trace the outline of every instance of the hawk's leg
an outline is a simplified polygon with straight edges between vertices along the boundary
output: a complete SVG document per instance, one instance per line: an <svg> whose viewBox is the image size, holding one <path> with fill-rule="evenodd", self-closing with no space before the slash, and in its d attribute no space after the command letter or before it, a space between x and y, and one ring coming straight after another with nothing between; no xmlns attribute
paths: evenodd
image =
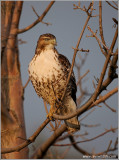
<svg viewBox="0 0 119 160"><path fill-rule="evenodd" d="M47 114L47 118L50 118L48 119L53 120L53 113L55 113L54 103L53 105L52 103L49 113Z"/></svg>
<svg viewBox="0 0 119 160"><path fill-rule="evenodd" d="M54 107L57 100L57 99L54 88L52 82L51 83L51 84L54 96L53 99L53 103L49 105L51 106L51 107L49 112L47 116L47 118L50 118L48 119L53 120L53 113L57 112L56 111L56 109Z"/></svg>
<svg viewBox="0 0 119 160"><path fill-rule="evenodd" d="M53 102L54 103L50 104L51 107L49 113L47 114L47 118L51 119L49 120L55 120L53 118L53 114L57 112L58 110L62 105L61 106L62 103L55 94L56 93L54 93ZM54 92L54 89L53 91Z"/></svg>

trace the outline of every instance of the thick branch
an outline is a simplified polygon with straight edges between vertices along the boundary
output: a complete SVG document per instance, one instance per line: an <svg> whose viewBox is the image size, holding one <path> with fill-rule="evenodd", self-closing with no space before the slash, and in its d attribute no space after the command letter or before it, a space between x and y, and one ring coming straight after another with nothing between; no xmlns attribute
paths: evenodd
<svg viewBox="0 0 119 160"><path fill-rule="evenodd" d="M39 159L43 158L43 157L49 148L56 140L60 135L61 137L61 134L65 132L67 128L65 124L64 123L61 127L54 131L53 135L51 135L51 137L37 150L36 153L35 152L33 156L31 157L35 159Z"/></svg>
<svg viewBox="0 0 119 160"><path fill-rule="evenodd" d="M39 18L34 22L30 25L25 28L21 29L20 29L16 32L19 34L29 30L30 29L43 20L43 19L50 9L55 2L56 1L51 1L47 8L45 10Z"/></svg>
<svg viewBox="0 0 119 160"><path fill-rule="evenodd" d="M2 148L1 151L2 154L14 152L18 151L17 152L24 148L30 144L34 141L35 141L36 138L39 134L50 121L49 119L46 119L41 125L34 133L31 137L29 137L26 141L19 145L11 148Z"/></svg>

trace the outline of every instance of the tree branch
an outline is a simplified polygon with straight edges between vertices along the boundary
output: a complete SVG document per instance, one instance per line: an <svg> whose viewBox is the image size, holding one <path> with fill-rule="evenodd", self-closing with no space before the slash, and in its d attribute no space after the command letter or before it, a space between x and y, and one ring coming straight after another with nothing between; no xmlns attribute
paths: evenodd
<svg viewBox="0 0 119 160"><path fill-rule="evenodd" d="M21 29L20 29L16 32L19 34L27 31L33 27L40 22L41 22L50 9L55 2L56 1L51 1L47 8L45 10L39 18L34 22L30 25L25 28Z"/></svg>
<svg viewBox="0 0 119 160"><path fill-rule="evenodd" d="M43 157L49 148L56 140L60 135L61 137L61 134L65 132L67 128L67 127L64 123L61 127L54 131L54 132L48 140L37 150L31 158L38 159L44 158Z"/></svg>
<svg viewBox="0 0 119 160"><path fill-rule="evenodd" d="M69 135L71 136L69 138L74 148L78 151L84 155L92 156L89 158L94 158L92 159L97 158L94 156L104 155L108 153L106 152L115 151L117 148L117 146L114 146L114 148L110 148L110 146L112 142L111 140L108 146L108 149L105 151L99 153L93 154L86 151L77 145L75 141L73 136ZM87 156L87 158L88 158L88 157ZM99 158L99 157L98 156L98 158ZM115 156L115 158L116 158L116 157Z"/></svg>
<svg viewBox="0 0 119 160"><path fill-rule="evenodd" d="M103 102L109 98L114 94L118 92L118 87L115 88L100 98L95 101L96 102L92 104L89 108L89 109L93 107L102 102Z"/></svg>
<svg viewBox="0 0 119 160"><path fill-rule="evenodd" d="M101 42L103 46L108 50L108 47L96 36L96 32L95 34L92 29L88 26L88 29L93 35L100 44Z"/></svg>
<svg viewBox="0 0 119 160"><path fill-rule="evenodd" d="M115 44L117 40L118 34L118 27L117 27L114 37L112 41L112 43L110 47L110 52L112 52L114 48Z"/></svg>
<svg viewBox="0 0 119 160"><path fill-rule="evenodd" d="M92 155L90 153L84 150L77 145L75 141L73 136L71 135L70 134L69 138L71 142L71 143L75 149L84 155Z"/></svg>
<svg viewBox="0 0 119 160"><path fill-rule="evenodd" d="M108 1L106 1L111 7L117 10L119 9L114 6Z"/></svg>
<svg viewBox="0 0 119 160"><path fill-rule="evenodd" d="M79 78L77 84L76 82L77 87L78 85L83 78L91 71L87 70L85 74L84 74Z"/></svg>
<svg viewBox="0 0 119 160"><path fill-rule="evenodd" d="M74 53L71 67L68 77L66 84L66 86L64 92L62 96L61 101L63 101L65 96L68 84L72 73L75 61L76 56L78 49L78 47L81 41L83 34L88 23L92 14L92 9L90 13L88 16L83 28L79 38L75 49L74 48ZM92 6L92 2L90 6L91 7Z"/></svg>
<svg viewBox="0 0 119 160"><path fill-rule="evenodd" d="M102 21L102 1L99 1L99 28L101 39L104 45L106 46L106 44L104 38L103 32Z"/></svg>
<svg viewBox="0 0 119 160"><path fill-rule="evenodd" d="M19 145L11 148L2 148L1 151L2 154L14 152L17 152L24 148L30 144L35 141L36 138L39 134L50 121L49 119L46 119L41 125L34 133L31 137L29 137L26 141Z"/></svg>
<svg viewBox="0 0 119 160"><path fill-rule="evenodd" d="M32 9L38 18L40 17L33 6L32 5ZM42 23L48 25L46 26L51 25L51 23L47 23L42 21L39 21Z"/></svg>
<svg viewBox="0 0 119 160"><path fill-rule="evenodd" d="M25 89L30 81L30 77L29 77L26 83L23 87L23 91Z"/></svg>
<svg viewBox="0 0 119 160"><path fill-rule="evenodd" d="M54 144L54 146L70 146L74 144L82 143L91 141L103 136L104 135L110 132L114 132L119 128L112 128L108 130L107 130L104 132L92 138L80 141L75 142L70 144Z"/></svg>
<svg viewBox="0 0 119 160"><path fill-rule="evenodd" d="M117 78L116 73L115 74L116 70L113 70L113 68L117 69L115 68L118 58L118 50L117 48L115 55L114 55L109 68L108 75L107 79L104 81L100 90L100 93L107 88L108 85L116 78Z"/></svg>

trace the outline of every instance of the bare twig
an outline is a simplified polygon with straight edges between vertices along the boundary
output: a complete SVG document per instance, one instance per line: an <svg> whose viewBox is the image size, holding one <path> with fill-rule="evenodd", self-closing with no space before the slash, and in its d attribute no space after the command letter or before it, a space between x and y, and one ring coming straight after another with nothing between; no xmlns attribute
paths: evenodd
<svg viewBox="0 0 119 160"><path fill-rule="evenodd" d="M90 115L94 110L95 112L95 108L94 108L89 112L84 116L84 117L80 119L80 122L84 119L88 117L88 115Z"/></svg>
<svg viewBox="0 0 119 160"><path fill-rule="evenodd" d="M118 34L118 27L117 27L114 37L112 41L112 43L110 47L110 52L112 52L114 48L115 44L117 40Z"/></svg>
<svg viewBox="0 0 119 160"><path fill-rule="evenodd" d="M101 125L99 124L90 125L81 123L81 126L88 127L97 127Z"/></svg>
<svg viewBox="0 0 119 160"><path fill-rule="evenodd" d="M77 145L75 141L73 136L71 135L70 134L69 138L71 142L71 143L75 149L84 155L92 155L90 153L84 150Z"/></svg>
<svg viewBox="0 0 119 160"><path fill-rule="evenodd" d="M107 150L99 153L93 154L88 152L83 149L77 145L75 141L73 136L70 136L70 140L74 148L78 151L84 155L92 156L89 158L94 158L92 159L96 158L94 156L104 155L108 153L106 152L114 151L118 148L117 147L111 148L109 146L110 146L111 140L110 142L108 147L110 148ZM116 158L116 157L115 156L115 158Z"/></svg>
<svg viewBox="0 0 119 160"><path fill-rule="evenodd" d="M68 77L66 84L66 86L64 90L64 92L61 99L63 101L65 96L68 84L72 73L75 61L76 53L77 55L77 50L81 40L86 27L90 19L92 13L92 9L90 15L88 15L87 19L81 33L77 43L76 48L74 51L74 53L71 67Z"/></svg>
<svg viewBox="0 0 119 160"><path fill-rule="evenodd" d="M86 50L82 48L83 49L77 49L77 51L85 52L89 52L88 48L87 50ZM76 50L76 48L72 47L72 49Z"/></svg>
<svg viewBox="0 0 119 160"><path fill-rule="evenodd" d="M66 138L70 138L68 137L73 134L69 133L67 134L66 134L58 138L56 141L57 142L65 140ZM74 135L72 136L77 138L78 137L83 137L88 135L88 133L86 131L85 133L77 135Z"/></svg>
<svg viewBox="0 0 119 160"><path fill-rule="evenodd" d="M97 41L101 51L104 55L106 58L107 54L103 49L99 40L96 35L95 39L96 38ZM86 36L89 37L93 37L95 36Z"/></svg>
<svg viewBox="0 0 119 160"><path fill-rule="evenodd" d="M79 4L78 6L74 4L73 5L75 8L72 9L79 9L85 12L86 12L87 15L93 17L97 17L98 15L91 16L93 15L89 13L90 8L91 10L95 10L93 7L94 2L92 1L88 7L88 8L87 10L85 6L84 5L82 9Z"/></svg>
<svg viewBox="0 0 119 160"><path fill-rule="evenodd" d="M118 92L118 87L115 88L103 96L102 96L98 99L95 101L96 102L92 104L89 108L91 108L96 105L102 102L106 102L104 101L106 100L116 93Z"/></svg>
<svg viewBox="0 0 119 160"><path fill-rule="evenodd" d="M118 142L118 138L117 136L115 143L114 144L114 148L117 148Z"/></svg>
<svg viewBox="0 0 119 160"><path fill-rule="evenodd" d="M38 18L40 17L32 5L32 8L34 12ZM53 24L41 21L41 23L46 24L48 27L48 25L52 25Z"/></svg>
<svg viewBox="0 0 119 160"><path fill-rule="evenodd" d="M112 108L105 102L103 102L107 108L109 108L112 112L116 112L116 110Z"/></svg>
<svg viewBox="0 0 119 160"><path fill-rule="evenodd" d="M106 1L111 7L117 10L119 9L114 6L108 1Z"/></svg>
<svg viewBox="0 0 119 160"><path fill-rule="evenodd" d="M25 89L30 81L30 79L29 77L26 83L23 87L23 89Z"/></svg>
<svg viewBox="0 0 119 160"><path fill-rule="evenodd" d="M23 39L18 39L18 44L22 45L20 44L26 44L28 42L26 41L21 40Z"/></svg>
<svg viewBox="0 0 119 160"><path fill-rule="evenodd" d="M61 156L61 157L59 158L64 159L67 153L69 152L70 148L69 146L68 148L66 148L64 152Z"/></svg>
<svg viewBox="0 0 119 160"><path fill-rule="evenodd" d="M117 3L114 1L111 2L115 4L113 5L116 5L118 8L118 0Z"/></svg>
<svg viewBox="0 0 119 160"><path fill-rule="evenodd" d="M96 36L96 32L95 34L92 29L88 26L87 29L88 27L88 29L92 34L98 41L98 42L102 43L103 46L108 50L109 50L107 46Z"/></svg>
<svg viewBox="0 0 119 160"><path fill-rule="evenodd" d="M104 45L106 46L106 44L104 38L103 32L102 21L102 1L99 1L99 28L101 39Z"/></svg>
<svg viewBox="0 0 119 160"><path fill-rule="evenodd" d="M55 2L56 1L51 1L47 8L45 10L39 18L34 22L30 25L22 29L20 29L16 32L19 34L24 32L27 31L32 28L37 24L43 20L43 19L50 9Z"/></svg>
<svg viewBox="0 0 119 160"><path fill-rule="evenodd" d="M112 143L112 139L109 143L106 153L108 152Z"/></svg>
<svg viewBox="0 0 119 160"><path fill-rule="evenodd" d="M83 89L82 84L83 83L88 79L83 79L83 82L82 79L83 78L88 74L89 70L87 70L87 72L83 75L81 77L81 71L82 65L83 67L86 61L88 53L87 55L87 52L84 56L84 58L82 58L81 54L78 54L79 60L79 61L77 64L75 61L75 67L77 68L78 76L77 86L78 86L80 91L80 95L77 99L77 105L79 106L84 98L85 98L84 95L87 96L93 95L89 93L88 93L86 89L87 88Z"/></svg>
<svg viewBox="0 0 119 160"><path fill-rule="evenodd" d="M87 72L81 76L78 80L77 84L75 85L78 85L83 78L91 71L87 70Z"/></svg>
<svg viewBox="0 0 119 160"><path fill-rule="evenodd" d="M112 128L108 130L107 130L104 132L90 139L85 140L76 142L71 144L54 144L54 146L72 146L70 145L75 144L87 142L91 141L103 136L104 135L110 132L114 132L119 128Z"/></svg>

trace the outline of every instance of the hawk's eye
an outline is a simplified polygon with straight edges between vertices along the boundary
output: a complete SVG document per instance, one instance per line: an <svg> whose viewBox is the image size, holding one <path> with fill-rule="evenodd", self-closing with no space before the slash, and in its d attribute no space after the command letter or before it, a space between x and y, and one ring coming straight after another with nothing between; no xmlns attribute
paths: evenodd
<svg viewBox="0 0 119 160"><path fill-rule="evenodd" d="M46 41L51 40L49 38L45 38Z"/></svg>

